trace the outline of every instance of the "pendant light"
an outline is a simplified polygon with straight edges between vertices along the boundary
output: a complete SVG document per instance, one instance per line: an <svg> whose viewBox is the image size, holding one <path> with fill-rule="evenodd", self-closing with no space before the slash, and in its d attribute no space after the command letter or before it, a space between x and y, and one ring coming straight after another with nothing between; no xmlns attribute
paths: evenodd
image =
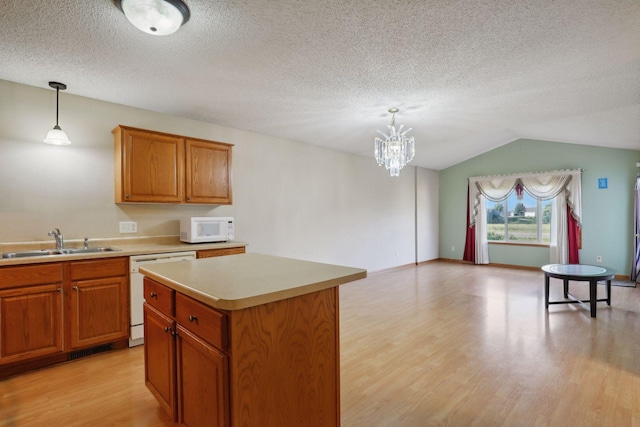
<svg viewBox="0 0 640 427"><path fill-rule="evenodd" d="M49 86L56 89L56 124L53 129L49 131L43 142L54 145L67 145L72 144L65 132L59 127L58 122L59 100L59 91L67 88L66 84L55 82L49 82Z"/></svg>
<svg viewBox="0 0 640 427"><path fill-rule="evenodd" d="M400 170L409 162L413 159L415 152L415 143L413 135L410 137L406 135L412 129L410 128L403 131L404 125L400 125L399 129L396 129L395 120L395 114L399 112L399 108L392 108L388 110L392 115L391 125L387 125L389 132L388 134L380 131L376 131L385 138L383 139L376 137L374 141L374 152L378 165L383 166L389 171L391 176L399 176Z"/></svg>
<svg viewBox="0 0 640 427"><path fill-rule="evenodd" d="M137 28L146 33L154 35L168 35L174 33L184 24L190 19L190 11L186 4L181 0L115 0L115 4L125 15L128 20Z"/></svg>

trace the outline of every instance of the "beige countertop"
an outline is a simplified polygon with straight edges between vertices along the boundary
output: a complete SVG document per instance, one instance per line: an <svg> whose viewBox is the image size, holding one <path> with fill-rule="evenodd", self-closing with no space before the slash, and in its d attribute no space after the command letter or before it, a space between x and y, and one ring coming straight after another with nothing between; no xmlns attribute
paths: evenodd
<svg viewBox="0 0 640 427"><path fill-rule="evenodd" d="M253 253L201 259L176 263L153 264L140 267L140 272L173 289L215 308L227 310L236 310L263 304L322 290L366 277L366 270L362 269L293 259Z"/></svg>
<svg viewBox="0 0 640 427"><path fill-rule="evenodd" d="M234 241L215 243L202 243L192 244L180 242L178 236L162 236L160 237L146 237L126 239L93 239L89 241L89 247L114 247L116 251L82 254L68 254L15 258L0 258L0 266L18 265L88 259L109 258L115 257L161 253L191 251L248 246L245 242ZM28 242L26 243L6 243L0 244L0 253L16 252L29 250L54 249L56 245L51 242ZM69 241L65 247L82 247L82 242Z"/></svg>

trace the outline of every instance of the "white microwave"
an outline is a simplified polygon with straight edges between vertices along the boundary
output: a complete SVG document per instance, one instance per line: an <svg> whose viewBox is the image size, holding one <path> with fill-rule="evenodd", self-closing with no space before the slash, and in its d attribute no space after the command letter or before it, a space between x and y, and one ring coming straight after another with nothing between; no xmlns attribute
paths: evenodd
<svg viewBox="0 0 640 427"><path fill-rule="evenodd" d="M193 243L216 242L221 242L233 240L234 236L234 221L233 217L188 217L180 219L180 239L182 242Z"/></svg>

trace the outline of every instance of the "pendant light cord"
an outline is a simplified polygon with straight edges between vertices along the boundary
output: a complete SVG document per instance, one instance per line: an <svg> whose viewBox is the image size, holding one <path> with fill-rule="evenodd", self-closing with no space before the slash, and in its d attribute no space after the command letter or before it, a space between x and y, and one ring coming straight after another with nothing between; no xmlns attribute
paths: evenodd
<svg viewBox="0 0 640 427"><path fill-rule="evenodd" d="M57 87L56 88L56 128L59 128L58 122L59 106L59 90L60 90L59 86Z"/></svg>

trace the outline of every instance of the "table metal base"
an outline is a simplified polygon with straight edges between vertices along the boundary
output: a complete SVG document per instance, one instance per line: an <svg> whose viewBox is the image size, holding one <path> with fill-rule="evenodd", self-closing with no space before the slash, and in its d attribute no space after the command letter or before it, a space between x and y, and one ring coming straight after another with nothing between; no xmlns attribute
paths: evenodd
<svg viewBox="0 0 640 427"><path fill-rule="evenodd" d="M545 307L547 310L550 304L569 304L576 303L590 312L591 317L596 317L596 308L597 302L606 302L610 307L611 303L611 281L614 277L615 272L611 269L604 267L575 264L554 264L542 266L545 276ZM589 281L589 300L582 300L576 297L569 292L569 281ZM564 301L549 301L549 290L551 277L563 280ZM597 299L597 285L598 281L604 281L606 289L606 298Z"/></svg>
<svg viewBox="0 0 640 427"><path fill-rule="evenodd" d="M564 298L568 298L571 300L557 301L549 301L549 276L545 276L545 307L547 310L550 304L570 304L574 303L578 304L586 310L590 312L591 317L596 317L596 302L606 302L610 307L611 303L611 280L606 280L606 298L597 299L597 280L589 280L589 300L580 300L568 291L568 284L569 280L563 278L564 290ZM589 302L589 306L585 305Z"/></svg>

